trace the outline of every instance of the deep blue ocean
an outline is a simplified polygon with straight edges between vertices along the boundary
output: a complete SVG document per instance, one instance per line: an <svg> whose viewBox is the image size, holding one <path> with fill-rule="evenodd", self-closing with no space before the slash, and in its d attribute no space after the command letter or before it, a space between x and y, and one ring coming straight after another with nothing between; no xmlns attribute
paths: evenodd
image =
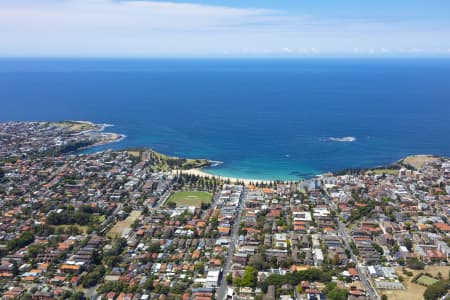
<svg viewBox="0 0 450 300"><path fill-rule="evenodd" d="M410 154L450 155L450 60L416 59L395 60L391 59L229 60L70 59L0 59L0 121L17 120L89 120L100 123L115 124L108 131L126 134L127 138L121 142L94 149L112 148L116 149L145 146L170 155L218 160L224 163L207 171L221 175L248 178L271 179L294 179L351 167L373 167L390 163ZM344 137L355 137L353 142L340 141Z"/></svg>

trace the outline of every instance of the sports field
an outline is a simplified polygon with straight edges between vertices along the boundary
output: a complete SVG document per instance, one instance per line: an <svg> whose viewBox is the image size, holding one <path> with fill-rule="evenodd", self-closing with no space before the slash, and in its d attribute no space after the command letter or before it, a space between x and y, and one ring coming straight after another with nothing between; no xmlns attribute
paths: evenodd
<svg viewBox="0 0 450 300"><path fill-rule="evenodd" d="M131 225L140 217L142 212L140 211L132 211L128 217L125 220L117 222L111 229L107 234L107 237L111 238L124 237L130 233L131 229Z"/></svg>
<svg viewBox="0 0 450 300"><path fill-rule="evenodd" d="M438 280L432 277L426 275L422 275L417 279L417 283L422 284L426 286L429 286L437 282L438 282Z"/></svg>
<svg viewBox="0 0 450 300"><path fill-rule="evenodd" d="M202 202L203 203L207 204L211 203L212 198L212 194L207 192L195 191L181 191L175 193L171 195L166 204L175 203L177 207L185 207L190 206L201 207Z"/></svg>
<svg viewBox="0 0 450 300"><path fill-rule="evenodd" d="M402 273L402 268L396 268L397 274L403 276L405 279L403 283L406 289L404 290L378 290L379 295L385 294L389 300L406 300L404 299L413 300L422 300L424 291L427 290L425 286L412 282L412 279L416 276L421 273L428 273L433 276L437 278L440 273L444 279L449 279L448 275L450 270L450 267L446 266L426 266L424 270L418 270L406 269L414 274L411 276L407 276ZM430 278L432 277L426 276Z"/></svg>

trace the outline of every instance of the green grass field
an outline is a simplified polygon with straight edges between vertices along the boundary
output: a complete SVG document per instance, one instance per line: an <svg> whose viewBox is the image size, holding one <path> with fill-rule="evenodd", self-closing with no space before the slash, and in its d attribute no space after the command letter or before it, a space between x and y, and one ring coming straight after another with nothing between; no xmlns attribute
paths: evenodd
<svg viewBox="0 0 450 300"><path fill-rule="evenodd" d="M170 196L168 200L167 204L171 203L175 203L177 207L183 207L190 206L201 207L202 202L203 203L207 204L211 203L212 198L212 194L207 192L191 191L184 191L182 192L177 192Z"/></svg>
<svg viewBox="0 0 450 300"><path fill-rule="evenodd" d="M429 286L437 282L438 282L438 280L429 276L425 275L421 275L417 280L417 283L427 286Z"/></svg>
<svg viewBox="0 0 450 300"><path fill-rule="evenodd" d="M82 226L78 225L74 224L76 225L52 225L51 228L52 226L55 230L62 229L65 231L71 227L75 227L79 229L79 230L85 234L87 231L88 226Z"/></svg>
<svg viewBox="0 0 450 300"><path fill-rule="evenodd" d="M393 169L373 169L375 170L371 170L369 171L375 173L373 174L377 174L381 175L383 174L392 175L397 175L399 172L399 170Z"/></svg>
<svg viewBox="0 0 450 300"><path fill-rule="evenodd" d="M100 215L98 218L98 222L100 222L100 223L106 220L106 216L104 215Z"/></svg>
<svg viewBox="0 0 450 300"><path fill-rule="evenodd" d="M128 217L124 220L117 222L111 229L107 234L107 237L111 238L115 238L123 236L124 232L126 232L130 230L132 224L141 216L142 212L140 211L132 211Z"/></svg>

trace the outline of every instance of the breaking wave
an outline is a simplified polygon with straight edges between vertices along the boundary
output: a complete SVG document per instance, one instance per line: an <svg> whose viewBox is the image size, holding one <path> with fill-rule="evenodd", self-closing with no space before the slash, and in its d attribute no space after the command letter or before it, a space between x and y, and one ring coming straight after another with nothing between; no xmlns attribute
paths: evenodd
<svg viewBox="0 0 450 300"><path fill-rule="evenodd" d="M352 142L356 141L356 138L351 136L346 136L348 137L332 137L328 138L329 141L340 142Z"/></svg>

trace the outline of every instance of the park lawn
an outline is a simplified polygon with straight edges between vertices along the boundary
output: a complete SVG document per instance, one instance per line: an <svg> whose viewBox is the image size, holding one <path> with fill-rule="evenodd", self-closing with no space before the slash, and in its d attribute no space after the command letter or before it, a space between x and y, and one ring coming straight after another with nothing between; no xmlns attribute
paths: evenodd
<svg viewBox="0 0 450 300"><path fill-rule="evenodd" d="M53 227L56 231L59 228L64 228L64 230L68 230L66 229L70 227L75 227L79 229L79 230L85 234L87 233L88 226L83 226L75 224L71 225L51 225L51 227Z"/></svg>
<svg viewBox="0 0 450 300"><path fill-rule="evenodd" d="M78 121L64 121L60 122L56 122L52 123L49 124L55 125L59 127L65 127L69 130L73 132L80 132L82 131L91 130L95 128L95 125L90 122Z"/></svg>
<svg viewBox="0 0 450 300"><path fill-rule="evenodd" d="M440 160L438 159L440 158L429 155L412 155L407 157L401 162L406 165L410 165L417 169L418 169L422 168L424 164L435 161Z"/></svg>
<svg viewBox="0 0 450 300"><path fill-rule="evenodd" d="M424 286L429 286L437 282L438 282L438 280L432 277L425 275L421 275L417 280L418 283L421 284L426 285Z"/></svg>
<svg viewBox="0 0 450 300"><path fill-rule="evenodd" d="M128 154L135 157L139 158L141 154L139 151L128 151Z"/></svg>
<svg viewBox="0 0 450 300"><path fill-rule="evenodd" d="M398 175L399 171L400 170L392 169L375 169L368 171L378 175L386 174L389 175Z"/></svg>
<svg viewBox="0 0 450 300"><path fill-rule="evenodd" d="M402 273L402 268L396 268L397 274L403 276L405 279L403 283L406 289L404 290L378 290L379 295L385 294L389 300L402 300L406 299L411 300L422 300L424 291L427 290L425 286L412 282L412 279L416 276L421 273L428 273L432 275L437 277L440 272L444 279L448 279L450 268L449 266L426 266L424 270L413 270L408 268L406 269L414 274L410 277Z"/></svg>
<svg viewBox="0 0 450 300"><path fill-rule="evenodd" d="M107 237L112 238L123 237L128 234L131 230L131 225L140 217L142 213L141 211L135 211L137 210L130 212L130 214L125 220L117 222L111 229L107 234Z"/></svg>
<svg viewBox="0 0 450 300"><path fill-rule="evenodd" d="M194 206L199 208L203 204L210 204L212 199L212 194L207 192L195 191L183 191L179 192L176 192L170 196L170 197L167 203L175 203L177 207L181 207Z"/></svg>

